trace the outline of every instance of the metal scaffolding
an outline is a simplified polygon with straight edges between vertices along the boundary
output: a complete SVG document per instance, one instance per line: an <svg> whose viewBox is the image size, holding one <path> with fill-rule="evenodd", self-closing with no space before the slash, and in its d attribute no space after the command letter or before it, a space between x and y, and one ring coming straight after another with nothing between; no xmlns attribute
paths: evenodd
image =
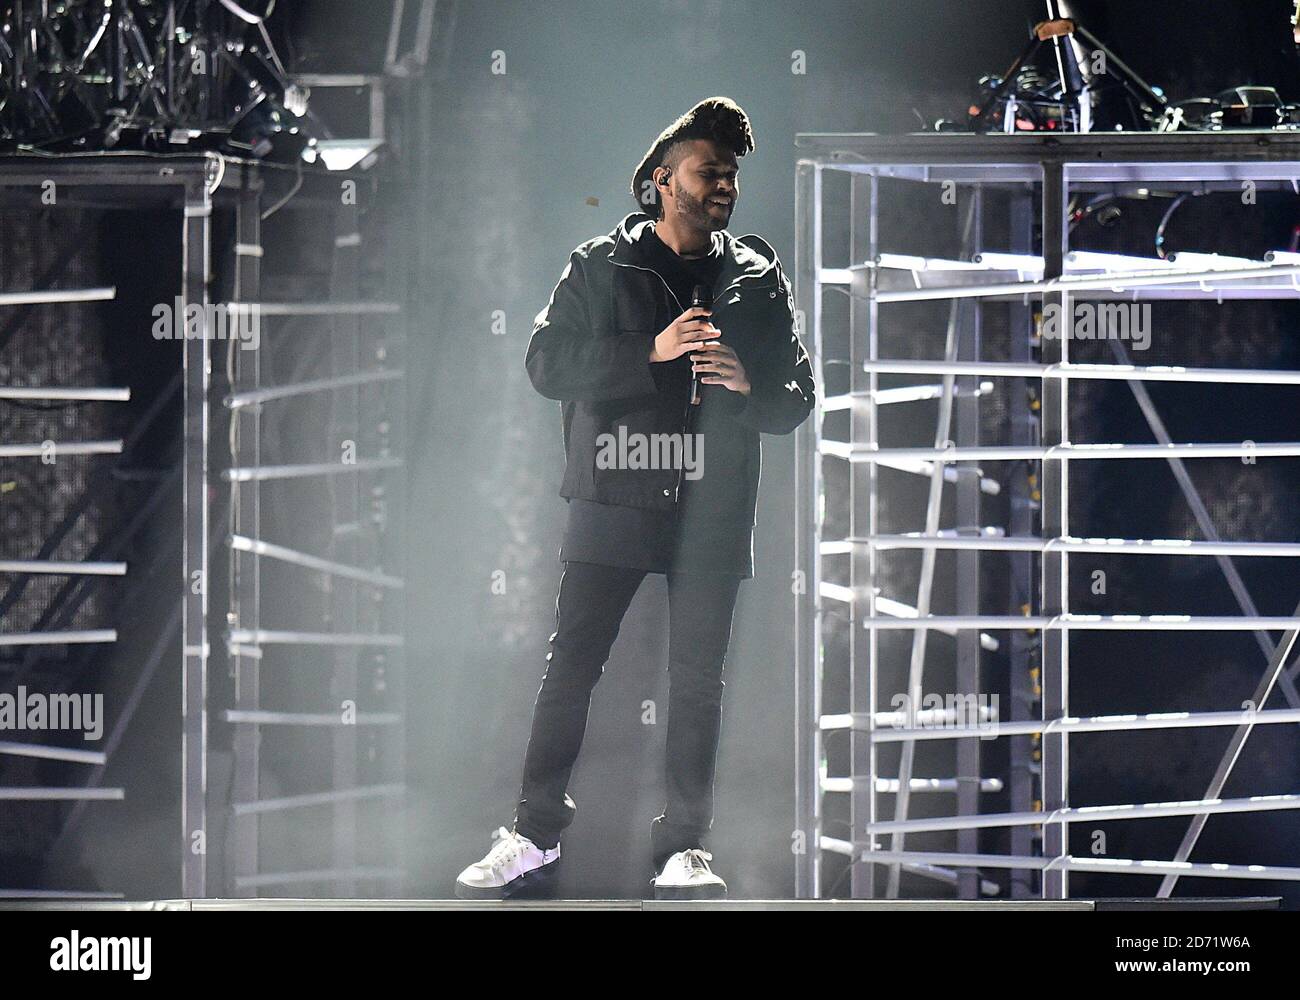
<svg viewBox="0 0 1300 1000"><path fill-rule="evenodd" d="M251 194L238 208L238 261L229 309L259 319L263 348L228 354L231 465L220 474L230 491L228 579L232 597L224 636L235 684L235 703L221 714L234 727L226 883L233 896L269 895L283 889L300 894L401 896L405 880L402 805L404 798L404 715L401 711L403 634L401 578L382 567L398 556L392 540L399 513L404 339L398 302L367 299L362 265L367 246L357 199L341 198L324 213L319 204L306 207L326 220L331 252L326 299L288 301L268 296L261 201ZM264 776L262 737L271 728L293 732L330 766L324 783L304 793L271 794ZM285 867L285 850L265 821L275 816L325 820L326 865ZM263 688L272 669L319 677L317 689L301 702L269 708ZM282 432L277 440L295 461L277 464L266 438L298 411L308 427L323 408L321 435L313 441ZM314 517L324 517L314 536L321 549L306 552L265 535ZM269 561L288 568L278 595L263 565ZM298 615L296 628L274 620L288 611ZM268 374L309 371L318 368L316 378ZM278 285L292 292L294 284L279 274ZM267 847L279 848L272 861L268 871ZM404 294L390 279L388 291Z"/></svg>
<svg viewBox="0 0 1300 1000"><path fill-rule="evenodd" d="M105 769L157 675L170 676L181 688L179 819L175 850L182 897L248 895L283 886L301 895L395 895L404 885L402 806L404 790L402 579L383 565L400 558L403 380L405 266L384 269L383 293L365 267L361 199L379 187L364 172L285 167L217 155L111 154L15 155L0 159L0 191L7 205L37 206L50 183L60 191L58 206L97 208L127 216L134 210L162 211L181 228L176 302L194 329L181 335L180 367L124 440L52 442L58 456L78 463L131 452L148 434L166 434L159 417L180 397L182 423L171 429L181 460L115 534L80 563L50 557L103 480L95 478L41 551L0 559L0 570L19 579L0 600L0 612L34 575L63 575L71 580L34 631L0 631L0 647L117 643L119 630L63 628L89 589L73 594L73 581L124 577L139 607L174 609L149 627L144 663L132 663L130 694L112 722L104 751L76 751L29 741L0 741L0 754L65 761L89 767L84 786L0 788L0 801L71 801L60 821L57 848L84 815L85 803L125 798L124 788L100 787ZM259 745L267 727L298 730L316 743L309 763L328 761L325 785L294 795L265 795ZM282 229L282 248L329 224L330 268L322 275L276 272L280 297L268 296L263 230L298 215L297 225ZM268 872L260 860L269 845L260 821L270 813L298 817L330 847L326 866ZM141 571L115 556L142 524L161 516L180 487L181 557ZM264 660L277 668L318 671L320 699L269 709L262 700ZM0 321L33 304L112 300L116 289L9 289L0 292ZM126 401L128 390L111 386L0 386L2 399ZM267 447L266 436L296 404L327 398L326 418L307 435ZM282 523L311 520L330 538L323 551L305 552L261 533L271 513ZM285 594L269 593L261 567L269 560L290 567L303 581ZM262 377L268 356L290 371L303 371L324 357L327 370L316 377L268 383ZM261 342L251 344L211 326L215 316L255 319ZM4 441L0 459L28 462L48 453L51 442ZM277 609L314 610L290 625L263 618L269 596ZM9 896L58 896L34 887L2 893ZM150 338L146 327L113 331L120 337ZM289 297L315 282L322 295ZM271 493L284 481L305 492ZM179 652L178 671L164 665Z"/></svg>
<svg viewBox="0 0 1300 1000"><path fill-rule="evenodd" d="M797 291L807 344L825 396L798 434L796 560L802 586L796 588L797 896L836 895L823 879L824 854L846 856L852 897L897 896L902 871L954 887L963 899L999 890L979 869L1012 869L1011 894L1068 899L1070 871L1162 875L1159 896L1170 895L1179 876L1296 880L1300 867L1189 862L1208 815L1299 808L1297 794L1222 799L1223 788L1254 725L1300 722L1300 694L1286 665L1297 639L1297 617L1260 615L1233 563L1236 558L1300 556L1296 543L1222 541L1185 469L1185 459L1300 456L1300 442L1173 442L1145 388L1150 381L1295 386L1300 372L1134 365L1121 339L1109 341L1115 364L1072 364L1069 337L1036 332L1031 308L1073 317L1073 303L1295 298L1300 291L1300 256L1280 249L1255 260L1200 252L1148 258L1071 249L1068 205L1077 193L1182 192L1293 190L1300 171L1300 135L1264 131L1192 134L936 135L799 134L796 192ZM1071 632L1096 631L1251 631L1265 660L1250 710L1074 718L1070 710ZM1070 806L1069 734L1231 726L1234 733L1210 786L1194 801ZM1240 615L1080 614L1070 608L1069 566L1072 553L1215 559L1239 606ZM1069 463L1100 460L1167 461L1203 539L1089 538L1071 534ZM961 207L960 251L949 257L894 253L881 237L882 184L932 191ZM1069 382L1086 379L1123 380L1132 393L1157 444L1071 443ZM1072 857L1070 823L1162 817L1189 817L1189 828L1173 860ZM924 300L949 304L944 358L931 361L881 357L881 309ZM929 480L923 520L910 531L881 530L881 469ZM924 401L938 403L932 447L891 447L881 440L881 408ZM929 632L955 638L953 709L917 712L926 692ZM978 701L983 654L999 650L1007 637L1011 719L990 718ZM1005 615L981 614L979 557L985 551L1010 560ZM1025 391L1009 393L1004 445L979 441L981 401L1001 377ZM997 302L1009 312L1009 357L986 359L981 351L983 305ZM885 593L880 553L905 550L918 554L914 594ZM914 776L913 759L919 743L955 740L956 774ZM954 551L956 614L934 614L931 606L937 552ZM981 773L981 739L1010 740L1008 780ZM944 816L909 819L910 796L921 792L954 803ZM955 851L907 850L907 833L952 832ZM1008 854L979 853L975 834L982 828L1007 828ZM847 836L833 836L827 828L828 796L847 797ZM1007 524L983 524L980 498L1007 493ZM980 796L1009 790L1010 812L982 813ZM910 654L882 652L882 634L910 635ZM846 321L828 319L828 291L848 297ZM898 773L882 773L880 749L899 744ZM880 375L929 377L929 383L881 388ZM1290 709L1259 710L1276 686ZM896 689L912 711L881 710ZM954 525L940 525L946 486ZM834 251L827 244L833 224L846 234ZM882 689L882 675L905 678L895 689ZM845 750L827 751L830 738L847 740ZM846 709L828 713L828 698Z"/></svg>
<svg viewBox="0 0 1300 1000"><path fill-rule="evenodd" d="M0 619L13 606L28 578L43 575L67 576L72 580L89 577L125 577L128 564L118 560L57 560L39 557L24 559L0 559L0 572L17 576L20 582L0 596ZM92 787L79 786L0 785L0 800L9 803L121 801L126 791L120 787ZM0 458L34 460L68 456L80 458L122 454L123 440L93 442L47 441L27 443L0 441ZM42 403L73 401L125 402L130 399L130 389L119 387L67 386L47 387L0 385L0 399ZM45 627L22 632L0 630L0 647L31 647L70 644L110 644L118 641L117 629L76 629ZM0 740L0 755L83 764L101 774L109 759L108 752L81 750L34 741ZM9 311L7 307L113 300L117 290L111 288L10 290L0 294L0 317ZM30 894L28 889L0 889L0 897ZM41 622L53 625L52 606L41 617ZM50 896L82 896L79 892L66 891ZM99 893L100 898L113 898L121 894ZM61 537L44 548L52 552ZM26 671L18 674L18 682L26 679Z"/></svg>

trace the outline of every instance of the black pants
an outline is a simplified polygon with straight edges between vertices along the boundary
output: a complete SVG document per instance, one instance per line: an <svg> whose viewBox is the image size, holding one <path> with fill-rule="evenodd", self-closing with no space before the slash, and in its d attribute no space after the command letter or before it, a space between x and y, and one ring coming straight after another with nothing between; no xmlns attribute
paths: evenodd
<svg viewBox="0 0 1300 1000"><path fill-rule="evenodd" d="M556 605L556 630L551 636L547 668L536 700L515 824L518 832L543 848L553 848L577 809L565 791L583 739L592 689L601 676L624 615L647 571L569 561L564 563ZM699 846L712 823L714 774L720 727L724 666L740 576L669 572L669 695L666 764L667 805L651 828L656 871L672 853Z"/></svg>

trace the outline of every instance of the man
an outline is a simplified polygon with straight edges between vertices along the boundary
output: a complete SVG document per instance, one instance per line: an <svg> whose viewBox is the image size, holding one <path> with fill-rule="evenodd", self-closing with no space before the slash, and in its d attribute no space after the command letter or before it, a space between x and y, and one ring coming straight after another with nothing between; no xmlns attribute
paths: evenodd
<svg viewBox="0 0 1300 1000"><path fill-rule="evenodd" d="M809 359L797 335L792 289L772 248L758 236L733 237L726 229L739 194L737 159L755 148L747 115L727 97L700 102L660 134L633 175L632 196L655 215L633 212L610 233L575 248L546 308L536 318L525 361L533 385L544 397L561 401L566 464L561 490L569 505L561 554L562 570L548 665L536 701L514 829L501 828L488 856L460 873L456 893L469 898L515 895L550 877L560 856L559 839L576 810L565 790L583 738L592 688L600 677L625 612L646 573L666 573L669 591L669 698L666 761L667 805L652 827L656 896L661 899L725 896L725 882L711 870L702 838L712 824L714 771L721 718L722 676L739 582L753 576L752 541L761 464L760 433L789 434L814 406L815 388ZM707 307L690 307L694 287L707 289Z"/></svg>

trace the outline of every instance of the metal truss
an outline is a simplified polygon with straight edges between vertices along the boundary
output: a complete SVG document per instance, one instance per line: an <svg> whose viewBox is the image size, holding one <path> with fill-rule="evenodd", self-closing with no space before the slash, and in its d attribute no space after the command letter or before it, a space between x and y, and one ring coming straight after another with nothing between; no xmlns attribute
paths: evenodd
<svg viewBox="0 0 1300 1000"><path fill-rule="evenodd" d="M364 299L362 264L366 250L356 201L339 203L320 214L333 225L329 296L316 301L281 301L268 296L261 201L250 195L237 214L239 257L228 312L261 317L264 343L260 351L228 351L230 391L223 401L230 420L230 464L220 475L231 496L227 541L231 602L223 638L235 680L235 703L220 714L234 728L231 814L228 818L228 888L237 897L322 885L331 894L401 895L405 880L402 808L404 797L404 714L391 708L400 705L403 665L402 578L382 567L397 554L392 538L399 516L404 338L399 303ZM295 730L330 762L328 782L312 792L289 795L269 795L263 767L262 737L274 728ZM318 817L328 822L329 866L268 870L264 858L272 830L265 821L271 815ZM300 407L322 405L328 410L322 437L336 453L343 444L355 449L340 459L269 464L268 436ZM308 553L265 534L299 515L290 494L271 490L288 482L312 516L326 515L325 549ZM267 616L308 603L273 591L266 562L287 566L299 594L324 593L315 627L277 627ZM263 691L268 671L291 669L321 677L320 694L309 703L268 707ZM325 372L316 378L269 379L268 357L283 371L300 371L323 355ZM350 716L339 708L346 701L356 705Z"/></svg>
<svg viewBox="0 0 1300 1000"><path fill-rule="evenodd" d="M315 301L262 301L262 235L267 186L277 194L300 179L295 169L220 156L115 153L11 156L0 159L0 194L8 205L39 205L43 184L57 183L60 205L172 210L181 232L180 303L224 307L228 316L256 313L266 326L264 341L253 351L209 329L209 310L199 310L200 335L184 339L180 368L122 441L55 441L56 454L78 462L98 462L84 492L40 550L0 560L0 571L17 578L0 597L0 617L38 574L68 578L32 631L0 631L0 647L90 647L118 642L118 630L68 627L96 581L125 581L134 601L156 607L160 588L173 611L150 625L147 657L135 668L126 703L111 722L103 750L81 751L18 740L0 742L0 755L56 760L87 767L86 780L70 787L0 788L5 803L66 801L54 850L66 844L91 803L124 800L128 789L102 786L103 775L154 679L169 674L182 685L180 818L176 841L181 896L244 895L266 888L328 886L333 892L394 894L405 878L400 813L404 789L402 689L402 579L383 569L401 513L402 353L404 338L400 305L363 298L358 209L339 202L339 173L305 168L284 218L301 206L336 225L329 295ZM180 462L119 529L78 563L54 558L57 548L113 472L107 461L133 452L180 397ZM317 734L332 771L327 785L308 794L263 797L259 750L261 732L272 725ZM325 437L357 443L357 461L267 465L264 436L295 403L327 397L332 400ZM333 861L301 871L265 871L259 861L259 818L292 811L311 818L325 808ZM305 552L261 535L260 526L279 503L262 485L281 478L319 487L334 539L325 552ZM271 710L260 700L262 662L283 649L323 649L322 690L359 708L346 724L329 700ZM330 593L328 612L317 627L266 628L261 564L269 559L301 573L305 589ZM180 495L182 555L137 568L120 557L129 539ZM49 290L63 268L58 266L33 289L0 289L0 341L33 305L108 300L115 288ZM4 386L0 400L125 402L127 390L110 386ZM283 357L327 356L329 374L288 384L264 384L261 355L270 349ZM359 821L373 809L384 809L385 844L358 843ZM34 461L49 450L49 442L5 442L0 443L3 460ZM31 898L121 898L117 892L51 892L34 887L0 893ZM226 678L233 679L234 702L212 704L213 693ZM221 749L213 723L231 728L233 747ZM363 759L379 776L362 782L358 770ZM289 324L313 323L306 335ZM167 670L178 649L180 670Z"/></svg>
<svg viewBox="0 0 1300 1000"><path fill-rule="evenodd" d="M1223 799L1221 793L1253 726L1300 722L1300 696L1286 664L1296 645L1300 616L1261 616L1234 565L1237 558L1300 556L1294 541L1222 541L1184 466L1186 461L1219 457L1300 457L1300 442L1174 442L1146 390L1148 382L1300 385L1300 372L1134 365L1123 343L1113 340L1114 365L1072 363L1069 337L1034 336L1031 304L1070 315L1074 302L1290 299L1300 294L1300 255L1279 249L1256 260L1201 252L1148 258L1071 249L1067 205L1078 192L1288 190L1300 173L1300 135L1266 132L1032 136L800 134L796 185L797 289L806 340L823 388L847 368L847 388L820 399L814 417L798 431L797 494L796 707L797 895L812 898L828 894L822 867L826 854L848 857L851 896L898 896L902 871L952 886L966 899L998 890L978 870L1010 869L1012 895L1068 899L1070 871L1163 876L1158 895L1169 896L1180 877L1295 880L1300 868L1188 861L1209 815L1300 808L1300 794ZM1251 631L1264 656L1253 706L1279 688L1290 708L1076 718L1070 713L1071 632L1094 631ZM1229 727L1234 733L1210 785L1196 800L1073 807L1068 796L1070 734ZM1070 608L1069 564L1073 553L1215 559L1234 595L1240 615L1079 614ZM1100 460L1167 462L1204 536L1198 539L1088 538L1071 533L1069 463ZM933 632L956 641L956 697L972 699L981 689L981 653L1001 648L996 634L1008 634L1012 712L1009 721L957 708L907 713L882 710L882 668L905 677L906 704L919 705L927 686L927 637ZM881 239L882 182L957 192L965 217L961 254L951 258L894 253ZM1123 380L1130 387L1157 444L1071 443L1068 385L1084 379ZM1188 832L1170 860L1073 857L1068 849L1070 823L1188 816ZM881 309L924 300L950 304L945 356L934 361L881 357ZM882 468L928 479L928 502L916 531L880 531ZM935 402L934 447L886 447L879 437L882 406ZM979 405L999 377L1024 385L1028 403L1011 396L1007 445L979 443ZM980 614L978 557L987 552L1012 560L1006 616ZM981 304L997 302L1011 312L1010 357L981 356ZM880 553L912 549L921 557L915 594L886 594ZM916 777L911 773L916 746L934 740L956 741L957 774ZM934 614L935 554L955 552L957 614ZM1010 781L980 773L980 740L1011 740ZM920 792L951 798L954 806L939 817L909 818L910 795ZM1011 492L1007 525L982 524L980 496ZM1006 828L1012 849L1006 856L977 851L976 830ZM827 796L848 797L848 837L826 829ZM905 836L949 831L955 851L908 850ZM879 640L892 631L911 637L907 663L887 663ZM996 251L986 246L990 194L1008 213ZM847 331L829 326L826 292L848 296ZM847 773L830 774L827 740L847 739ZM1008 788L1012 812L982 812L979 797ZM902 748L898 774L882 774L877 749L896 743ZM828 261L827 233L833 222L847 232L847 251ZM880 387L882 374L930 378L914 386ZM847 410L847 434L828 434L826 417ZM945 486L957 523L940 525ZM825 711L831 686L848 711ZM836 538L827 535L830 513L848 528ZM832 333L849 347L832 357ZM847 467L831 481L827 462Z"/></svg>

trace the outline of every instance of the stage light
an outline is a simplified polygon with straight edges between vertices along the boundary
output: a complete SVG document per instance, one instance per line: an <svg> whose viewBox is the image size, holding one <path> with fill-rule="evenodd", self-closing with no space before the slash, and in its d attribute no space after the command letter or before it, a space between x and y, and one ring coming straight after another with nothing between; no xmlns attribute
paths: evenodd
<svg viewBox="0 0 1300 1000"><path fill-rule="evenodd" d="M359 165L364 169L370 167L377 159L376 151L383 143L382 139L360 139L311 140L303 150L302 157L307 163L314 163L318 158L328 170L335 171L349 170Z"/></svg>

